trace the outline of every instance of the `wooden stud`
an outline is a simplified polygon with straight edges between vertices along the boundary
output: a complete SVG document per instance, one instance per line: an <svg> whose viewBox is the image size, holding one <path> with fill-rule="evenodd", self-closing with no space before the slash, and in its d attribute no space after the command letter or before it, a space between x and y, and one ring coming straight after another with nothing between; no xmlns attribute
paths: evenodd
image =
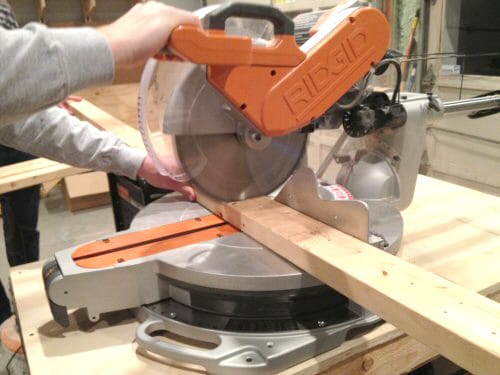
<svg viewBox="0 0 500 375"><path fill-rule="evenodd" d="M36 1L38 17L39 21L40 22L44 23L45 21L45 11L47 6L46 1L47 0L38 0Z"/></svg>
<svg viewBox="0 0 500 375"><path fill-rule="evenodd" d="M70 102L68 103L75 112L78 117L93 124L95 126L100 129L108 131L121 138L124 142L133 147L144 149L144 146L139 131L129 126L123 122L89 102L85 100L78 102Z"/></svg>
<svg viewBox="0 0 500 375"><path fill-rule="evenodd" d="M92 22L92 17L91 15L94 10L96 7L96 0L81 0L82 8L83 8L84 20L85 23L88 24Z"/></svg>

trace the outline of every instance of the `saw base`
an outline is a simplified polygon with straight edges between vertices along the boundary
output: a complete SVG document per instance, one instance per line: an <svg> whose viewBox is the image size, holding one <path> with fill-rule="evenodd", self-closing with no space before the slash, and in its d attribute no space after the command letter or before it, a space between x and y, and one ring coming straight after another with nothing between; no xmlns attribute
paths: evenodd
<svg viewBox="0 0 500 375"><path fill-rule="evenodd" d="M146 241L146 237L155 237L159 228L163 228L160 241L178 241L168 232L173 226L183 229L180 238L191 232L184 227L189 223L198 227L225 224L212 223L208 210L197 204L185 201L178 196L167 196L151 204L141 211L133 222L131 230L93 243L59 252L44 267L45 284L54 318L63 325L67 322L67 308L85 307L90 321L97 321L102 313L129 308L138 310L138 319L142 322L136 336L139 346L152 353L172 359L200 365L215 373L265 373L281 370L340 345L350 330L377 322L378 318L294 266L241 232L225 233L201 242L189 243L161 252L156 252L156 242ZM163 338L166 332L179 338L209 343L214 347L209 350L186 346ZM145 230L143 241L124 250L124 239L138 240L138 230ZM142 257L131 257L123 251L144 252ZM92 258L103 258L107 261L96 268Z"/></svg>
<svg viewBox="0 0 500 375"><path fill-rule="evenodd" d="M137 331L136 336L139 346L148 351L173 360L201 365L210 373L225 374L266 374L284 369L338 346L344 342L347 334L357 329L381 321L378 317L362 309L357 305L349 303L338 309L334 316L329 316L330 324L320 321L315 323L326 326L310 330L288 330L259 333L252 332L253 327L281 327L277 321L253 319L247 319L246 323L238 322L236 329L244 329L240 331L212 329L198 326L203 321L208 324L209 314L204 314L204 319L196 321L199 317L192 309L170 299L142 307L139 312L138 317L142 322ZM202 348L182 345L167 339L173 336L185 340L198 342ZM232 320L224 316L212 316L215 327L218 320ZM191 325L181 320L193 321Z"/></svg>

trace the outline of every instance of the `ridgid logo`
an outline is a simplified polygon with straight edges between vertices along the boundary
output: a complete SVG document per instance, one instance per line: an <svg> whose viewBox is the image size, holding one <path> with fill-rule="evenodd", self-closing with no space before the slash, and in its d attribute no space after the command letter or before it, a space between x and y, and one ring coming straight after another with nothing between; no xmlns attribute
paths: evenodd
<svg viewBox="0 0 500 375"><path fill-rule="evenodd" d="M356 29L346 38L340 44L334 40L330 41L337 45L335 45L313 68L308 70L294 85L283 94L283 98L292 114L301 119L314 104L314 102L329 94L330 90L335 88L339 84L363 63L367 61L366 56L374 52L374 48L368 44L367 34L362 29Z"/></svg>

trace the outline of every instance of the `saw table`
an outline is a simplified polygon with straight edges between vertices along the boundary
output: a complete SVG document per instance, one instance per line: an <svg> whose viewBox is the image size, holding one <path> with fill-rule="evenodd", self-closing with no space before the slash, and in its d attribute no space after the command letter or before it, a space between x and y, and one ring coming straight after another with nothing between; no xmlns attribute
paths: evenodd
<svg viewBox="0 0 500 375"><path fill-rule="evenodd" d="M489 195L419 175L414 201L404 213L405 229L403 245L398 255L408 261L435 273L455 283L498 300L500 296L500 278L498 272L500 261L500 198ZM159 359L139 352L134 342L135 330L138 324L132 314L127 311L105 314L100 321L94 324L89 322L82 311L78 310L70 314L70 328L63 329L53 321L45 296L41 272L42 262L13 268L10 275L15 302L27 359L31 374L55 374L71 372L76 374L99 373L169 373L174 374L203 373L203 369ZM339 347L286 370L287 374L308 374L326 371L330 374L357 373L403 373L419 366L436 356L434 352L385 322L348 340Z"/></svg>

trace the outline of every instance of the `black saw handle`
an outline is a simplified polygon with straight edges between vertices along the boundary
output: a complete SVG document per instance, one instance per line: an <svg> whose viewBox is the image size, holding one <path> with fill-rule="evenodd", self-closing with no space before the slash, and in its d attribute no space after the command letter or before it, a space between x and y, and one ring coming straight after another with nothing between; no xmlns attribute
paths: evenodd
<svg viewBox="0 0 500 375"><path fill-rule="evenodd" d="M220 6L206 16L207 20L207 29L224 30L226 20L230 17L235 17L261 19L270 21L274 27L274 35L294 35L294 24L292 20L278 9L271 6L247 3L239 3L227 3Z"/></svg>

